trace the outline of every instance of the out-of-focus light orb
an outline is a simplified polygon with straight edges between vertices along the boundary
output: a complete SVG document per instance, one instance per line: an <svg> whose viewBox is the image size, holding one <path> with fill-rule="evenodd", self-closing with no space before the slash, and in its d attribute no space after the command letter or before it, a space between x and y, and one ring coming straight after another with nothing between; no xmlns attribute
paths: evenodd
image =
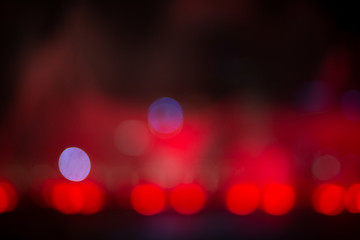
<svg viewBox="0 0 360 240"><path fill-rule="evenodd" d="M247 215L251 213L256 210L260 203L260 192L258 188L254 185L250 184L237 184L233 186L232 186L228 192L226 196L226 204L229 211L235 214L240 215Z"/></svg>
<svg viewBox="0 0 360 240"><path fill-rule="evenodd" d="M6 192L0 185L0 213L1 213L5 212L8 206L9 200Z"/></svg>
<svg viewBox="0 0 360 240"><path fill-rule="evenodd" d="M51 190L51 205L60 212L66 214L82 214L87 215L94 214L98 212L103 208L104 204L104 194L101 188L96 184L92 182L83 182L77 183L65 182L61 182L54 185Z"/></svg>
<svg viewBox="0 0 360 240"><path fill-rule="evenodd" d="M149 147L150 139L150 135L146 126L142 122L135 120L128 120L120 123L115 132L115 144L118 149L124 154L130 156L137 156L143 154Z"/></svg>
<svg viewBox="0 0 360 240"><path fill-rule="evenodd" d="M75 147L71 147L66 149L65 149L60 156L59 161L59 168L62 175L67 179L71 181L75 181L76 182L84 180L88 175L90 171L91 165L90 160L88 156L84 151L79 148Z"/></svg>
<svg viewBox="0 0 360 240"><path fill-rule="evenodd" d="M315 191L313 197L313 206L316 211L325 215L330 215L328 216L336 215L342 212L344 208L344 204L345 188L341 186L334 184L323 184L318 187Z"/></svg>
<svg viewBox="0 0 360 240"><path fill-rule="evenodd" d="M346 192L344 201L345 205L345 206L350 213L360 213L360 184L358 183L351 185L349 188Z"/></svg>
<svg viewBox="0 0 360 240"><path fill-rule="evenodd" d="M355 90L350 90L343 95L341 102L341 108L344 115L348 120L352 121L356 121L360 120L360 92Z"/></svg>
<svg viewBox="0 0 360 240"><path fill-rule="evenodd" d="M262 205L264 210L268 213L272 215L282 215L288 213L293 207L295 203L295 193L293 189L290 185L280 184L272 184L265 187L263 193Z"/></svg>
<svg viewBox="0 0 360 240"><path fill-rule="evenodd" d="M9 212L10 212L14 210L17 204L18 199L17 194L15 189L12 185L7 182L0 182L0 213Z"/></svg>
<svg viewBox="0 0 360 240"><path fill-rule="evenodd" d="M66 214L73 214L80 213L84 205L84 197L81 190L79 186L72 183L60 183L55 185L52 190L52 201L54 208L55 208L60 212Z"/></svg>
<svg viewBox="0 0 360 240"><path fill-rule="evenodd" d="M134 188L131 193L130 199L133 207L137 212L143 215L153 215L159 213L164 209L166 201L166 196L164 191L159 187L155 185L149 184L145 184L143 185L139 185Z"/></svg>
<svg viewBox="0 0 360 240"><path fill-rule="evenodd" d="M180 130L182 126L183 120L183 112L181 107L179 103L175 100L167 97L163 97L156 100L150 105L148 112L148 121L151 128L157 132L163 134L169 134L174 133Z"/></svg>
<svg viewBox="0 0 360 240"><path fill-rule="evenodd" d="M298 103L302 109L308 112L316 112L324 110L328 105L331 98L331 92L329 86L325 83L327 82L316 80L318 81L312 81L304 84L300 89L300 90L297 95L297 99Z"/></svg>
<svg viewBox="0 0 360 240"><path fill-rule="evenodd" d="M181 184L173 189L170 193L169 198L170 203L174 210L179 213L185 215L189 215L194 214L200 211L204 207L206 200L206 194L202 187L196 184Z"/></svg>
<svg viewBox="0 0 360 240"><path fill-rule="evenodd" d="M315 177L320 180L324 181L329 180L335 177L340 173L341 165L337 158L331 155L324 155L315 159L312 166L312 172L314 176Z"/></svg>
<svg viewBox="0 0 360 240"><path fill-rule="evenodd" d="M85 199L84 204L81 213L87 215L94 214L98 212L103 208L105 203L105 199L103 191L100 186L94 183L90 182L86 182L86 183L82 182L80 187L83 193L84 201Z"/></svg>

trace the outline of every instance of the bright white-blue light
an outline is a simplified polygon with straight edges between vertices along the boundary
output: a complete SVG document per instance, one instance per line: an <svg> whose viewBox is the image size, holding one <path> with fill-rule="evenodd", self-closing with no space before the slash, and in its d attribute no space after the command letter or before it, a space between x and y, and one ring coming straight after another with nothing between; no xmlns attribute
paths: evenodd
<svg viewBox="0 0 360 240"><path fill-rule="evenodd" d="M182 126L183 118L183 114L182 109L179 103L175 100L167 97L163 97L158 99L151 104L149 108L148 115L148 120L151 127L157 132L166 134L175 132L177 130Z"/></svg>
<svg viewBox="0 0 360 240"><path fill-rule="evenodd" d="M90 160L87 154L82 150L76 147L71 147L66 149L65 149L60 156L59 161L59 168L62 175L69 180L74 181L81 181L85 179L88 175L90 171L91 165Z"/></svg>

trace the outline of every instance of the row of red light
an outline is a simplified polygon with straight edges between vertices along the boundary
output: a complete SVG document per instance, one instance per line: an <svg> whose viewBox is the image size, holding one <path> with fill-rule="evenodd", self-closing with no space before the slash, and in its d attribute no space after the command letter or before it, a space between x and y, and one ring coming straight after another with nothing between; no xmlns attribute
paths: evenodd
<svg viewBox="0 0 360 240"><path fill-rule="evenodd" d="M177 212L181 214L188 215L195 214L204 208L207 200L207 193L199 184L181 184L167 192L156 185L150 184L143 184L135 187L131 190L130 200L133 208L139 213L145 215L153 215L161 212L166 208L167 202ZM279 184L266 185L261 191L257 186L250 184L235 184L227 191L225 199L226 206L229 211L238 215L246 215L250 214L260 207L269 214L274 215L282 215L287 213L294 207L295 201L295 193L291 185ZM76 183L64 182L60 182L52 185L48 195L43 196L50 206L65 214L93 214L99 212L105 205L105 195L103 190L98 184L91 182L80 182ZM360 213L360 184L354 184L347 189L339 185L333 184L323 184L316 188L313 195L313 207L318 212L327 215L336 215L341 213L345 208L351 213ZM18 199L17 194L13 186L9 182L2 181L0 184L0 213L9 212L15 209Z"/></svg>

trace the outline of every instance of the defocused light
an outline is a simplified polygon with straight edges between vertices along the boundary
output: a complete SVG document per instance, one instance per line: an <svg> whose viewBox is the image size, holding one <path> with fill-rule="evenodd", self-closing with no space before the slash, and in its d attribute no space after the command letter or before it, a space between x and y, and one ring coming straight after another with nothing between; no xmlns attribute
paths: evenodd
<svg viewBox="0 0 360 240"><path fill-rule="evenodd" d="M79 186L71 183L60 183L56 185L55 185L52 192L52 198L53 206L59 211L65 214L72 214L81 213L79 212L83 209L84 203L84 197Z"/></svg>
<svg viewBox="0 0 360 240"><path fill-rule="evenodd" d="M298 100L300 105L305 111L312 112L316 112L324 110L328 105L330 101L331 96L331 92L329 87L325 81L314 81L304 84L304 86L300 88L300 92L298 92Z"/></svg>
<svg viewBox="0 0 360 240"><path fill-rule="evenodd" d="M325 181L330 179L338 175L340 171L341 166L339 161L333 156L329 155L325 155L319 157L314 160L312 167L312 172L314 176L315 177L320 180Z"/></svg>
<svg viewBox="0 0 360 240"><path fill-rule="evenodd" d="M269 185L264 188L262 205L264 210L268 213L272 215L281 215L285 214L291 210L294 205L295 201L295 194L293 189L291 186L282 184L273 184Z"/></svg>
<svg viewBox="0 0 360 240"><path fill-rule="evenodd" d="M355 121L360 120L360 92L359 92L355 90L351 90L347 92L346 92L343 97L341 103L341 107L344 115L348 120Z"/></svg>
<svg viewBox="0 0 360 240"><path fill-rule="evenodd" d="M9 200L6 192L0 185L0 213L2 213L6 211L9 203Z"/></svg>
<svg viewBox="0 0 360 240"><path fill-rule="evenodd" d="M174 209L178 213L186 215L190 215L195 213L199 211L204 207L206 200L206 196L205 192L202 187L196 184L181 184L173 189L170 193L169 200L171 205Z"/></svg>
<svg viewBox="0 0 360 240"><path fill-rule="evenodd" d="M80 213L88 215L90 214L94 214L98 212L103 208L104 204L104 195L102 190L98 185L94 183L93 183L88 182L80 184L82 190L85 201L82 209Z"/></svg>
<svg viewBox="0 0 360 240"><path fill-rule="evenodd" d="M349 212L354 213L360 213L360 184L356 183L358 184L353 184L347 191L345 195L345 199L344 200L345 206Z"/></svg>
<svg viewBox="0 0 360 240"><path fill-rule="evenodd" d="M151 104L149 108L148 114L148 118L149 124L153 130L159 133L164 134L169 134L174 133L180 129L182 125L183 121L183 114L182 109L179 103L175 100L167 97L163 97L158 99Z"/></svg>
<svg viewBox="0 0 360 240"><path fill-rule="evenodd" d="M13 186L6 182L0 182L0 213L13 211L17 204L18 199L17 194Z"/></svg>
<svg viewBox="0 0 360 240"><path fill-rule="evenodd" d="M79 213L88 215L93 214L99 212L102 208L104 204L104 195L100 187L96 184L91 182L71 183L65 182L67 183L62 182L53 185L51 193L52 203L53 207L59 211L65 214L75 214Z"/></svg>
<svg viewBox="0 0 360 240"><path fill-rule="evenodd" d="M88 156L84 151L80 149L75 147L71 147L64 150L60 156L59 161L59 169L63 176L69 180L74 181L81 181L85 179L88 175L90 171L91 166L89 157Z"/></svg>
<svg viewBox="0 0 360 240"><path fill-rule="evenodd" d="M344 208L344 199L345 191L344 187L338 186L340 185L330 184L324 184L322 185L321 185L316 189L314 193L313 200L314 209L318 212L327 215L336 215L342 212Z"/></svg>
<svg viewBox="0 0 360 240"><path fill-rule="evenodd" d="M134 209L139 213L145 215L152 215L156 214L160 212L164 209L166 201L166 196L163 190L157 186L155 185L150 184L147 184L143 185L139 185L134 188L131 193L131 202Z"/></svg>
<svg viewBox="0 0 360 240"><path fill-rule="evenodd" d="M131 156L135 156L143 154L147 149L149 147L150 137L148 130L142 122L134 120L128 120L130 121L125 121L120 124L117 129L115 133L115 145L123 154Z"/></svg>
<svg viewBox="0 0 360 240"><path fill-rule="evenodd" d="M233 213L239 215L247 215L251 213L256 210L256 209L259 205L260 201L260 192L256 186L255 185L247 184L237 184L233 186L232 186L228 192L226 196L226 204L228 209Z"/></svg>

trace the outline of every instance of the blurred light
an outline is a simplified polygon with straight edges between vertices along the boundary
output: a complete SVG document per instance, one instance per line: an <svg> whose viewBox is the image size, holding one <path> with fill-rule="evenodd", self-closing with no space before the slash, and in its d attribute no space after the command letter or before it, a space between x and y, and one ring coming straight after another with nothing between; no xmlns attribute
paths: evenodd
<svg viewBox="0 0 360 240"><path fill-rule="evenodd" d="M260 201L260 192L256 186L255 185L247 184L237 184L233 186L232 186L228 192L226 196L226 204L228 209L233 213L239 215L247 215L251 213L256 210L256 209L259 205Z"/></svg>
<svg viewBox="0 0 360 240"><path fill-rule="evenodd" d="M294 205L295 201L295 194L293 189L291 186L282 184L273 184L269 185L264 188L262 205L264 210L268 213L272 215L281 215L285 214L291 210Z"/></svg>
<svg viewBox="0 0 360 240"><path fill-rule="evenodd" d="M123 154L131 156L137 156L142 154L148 149L150 141L150 136L147 128L142 122L134 120L128 120L120 123L116 130L115 135L115 145Z"/></svg>
<svg viewBox="0 0 360 240"><path fill-rule="evenodd" d="M350 186L345 195L345 199L344 200L345 206L349 212L354 213L360 213L360 184L357 183Z"/></svg>
<svg viewBox="0 0 360 240"><path fill-rule="evenodd" d="M0 182L0 213L13 211L15 208L17 204L18 199L17 194L15 189L12 185L8 183L3 181L4 182Z"/></svg>
<svg viewBox="0 0 360 240"><path fill-rule="evenodd" d="M8 200L7 192L2 187L1 185L0 188L0 213L2 213L6 211L8 207L9 203L9 198Z"/></svg>
<svg viewBox="0 0 360 240"><path fill-rule="evenodd" d="M315 159L312 166L312 172L314 176L315 177L320 180L325 181L335 177L336 176L340 173L341 166L339 161L334 156L330 155L324 155Z"/></svg>
<svg viewBox="0 0 360 240"><path fill-rule="evenodd" d="M163 134L171 134L175 133L180 130L183 122L183 114L182 109L179 103L175 100L167 97L163 97L158 99L151 104L149 108L148 115L148 119L150 127L157 132Z"/></svg>
<svg viewBox="0 0 360 240"><path fill-rule="evenodd" d="M143 185L139 185L134 188L131 193L131 203L134 209L139 213L145 215L153 215L159 213L164 209L166 201L166 196L163 190L159 187L155 185L149 184L145 184Z"/></svg>
<svg viewBox="0 0 360 240"><path fill-rule="evenodd" d="M332 184L325 184L321 185L316 189L314 193L313 200L314 209L318 212L327 215L336 215L342 212L344 208L344 199L345 191L344 187L338 185Z"/></svg>
<svg viewBox="0 0 360 240"><path fill-rule="evenodd" d="M84 201L85 199L84 204L82 210L81 208L81 213L87 215L94 214L98 212L103 208L105 200L104 198L104 194L101 188L96 184L91 182L87 182L85 183L81 183L80 187L83 193Z"/></svg>
<svg viewBox="0 0 360 240"><path fill-rule="evenodd" d="M65 182L59 182L61 183L54 184L51 191L52 205L55 208L59 211L65 214L76 214L78 213L87 215L94 214L98 212L103 208L104 204L104 194L101 188L96 184L92 182L71 183Z"/></svg>
<svg viewBox="0 0 360 240"><path fill-rule="evenodd" d="M84 197L79 186L71 183L60 183L55 185L52 191L52 198L53 206L59 211L65 214L73 214L80 213L84 206Z"/></svg>
<svg viewBox="0 0 360 240"><path fill-rule="evenodd" d="M342 111L344 115L347 119L351 121L355 121L360 120L360 92L355 90L351 90L347 92L346 92L342 98L341 105Z"/></svg>
<svg viewBox="0 0 360 240"><path fill-rule="evenodd" d="M204 206L206 201L206 196L205 192L202 187L196 184L181 184L173 189L170 193L169 200L171 205L175 211L181 214L188 215L194 214L201 210Z"/></svg>
<svg viewBox="0 0 360 240"><path fill-rule="evenodd" d="M91 165L90 160L88 156L84 151L80 149L75 147L71 147L64 150L60 156L59 161L59 169L63 176L69 180L74 181L81 181L85 179L88 175L90 171Z"/></svg>
<svg viewBox="0 0 360 240"><path fill-rule="evenodd" d="M331 92L329 87L327 83L323 81L313 81L307 83L303 86L298 94L298 100L300 105L305 111L310 112L317 112L322 111L328 107L331 97Z"/></svg>
<svg viewBox="0 0 360 240"><path fill-rule="evenodd" d="M263 183L268 183L269 181L276 182L287 182L291 175L291 171L290 162L291 158L289 153L284 147L276 145L270 145L265 148L258 157L258 162L254 161L255 171L256 177Z"/></svg>

